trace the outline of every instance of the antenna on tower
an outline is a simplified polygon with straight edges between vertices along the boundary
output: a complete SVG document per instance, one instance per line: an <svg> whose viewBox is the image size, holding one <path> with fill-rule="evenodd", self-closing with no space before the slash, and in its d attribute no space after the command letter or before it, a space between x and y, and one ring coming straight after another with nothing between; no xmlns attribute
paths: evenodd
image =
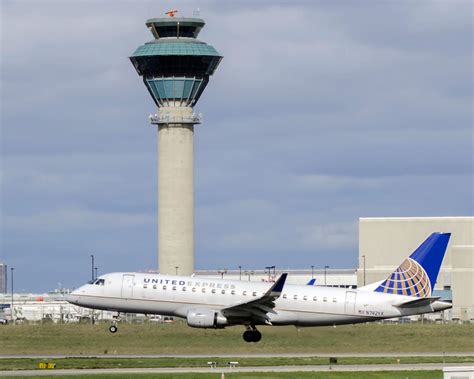
<svg viewBox="0 0 474 379"><path fill-rule="evenodd" d="M167 16L171 17L175 17L175 14L178 13L178 10L174 9L172 10L171 10L165 13Z"/></svg>

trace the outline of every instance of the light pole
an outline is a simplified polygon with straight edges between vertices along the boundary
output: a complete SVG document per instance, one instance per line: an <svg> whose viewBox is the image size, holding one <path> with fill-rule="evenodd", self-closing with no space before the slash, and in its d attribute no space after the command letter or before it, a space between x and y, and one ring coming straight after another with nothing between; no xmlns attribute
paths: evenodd
<svg viewBox="0 0 474 379"><path fill-rule="evenodd" d="M91 259L91 272L92 282L94 279L94 255L92 254L90 255Z"/></svg>
<svg viewBox="0 0 474 379"><path fill-rule="evenodd" d="M266 266L265 269L265 273L268 273L268 282L270 282L271 270L272 266Z"/></svg>
<svg viewBox="0 0 474 379"><path fill-rule="evenodd" d="M325 267L324 265L324 284L326 287L327 282L326 279L327 273L327 269L330 267L326 265Z"/></svg>
<svg viewBox="0 0 474 379"><path fill-rule="evenodd" d="M273 277L275 277L276 267L275 265L272 266L266 266L265 269L265 273L268 273L268 282L270 282L271 278L271 274L273 269Z"/></svg>
<svg viewBox="0 0 474 379"><path fill-rule="evenodd" d="M175 271L176 277L178 274L178 272L179 266L175 266Z"/></svg>
<svg viewBox="0 0 474 379"><path fill-rule="evenodd" d="M363 284L365 287L366 283L366 256L364 255L362 255L363 261Z"/></svg>
<svg viewBox="0 0 474 379"><path fill-rule="evenodd" d="M11 267L11 320L13 323L14 319L14 269L15 268Z"/></svg>
<svg viewBox="0 0 474 379"><path fill-rule="evenodd" d="M313 280L314 276L314 265L311 265L311 277Z"/></svg>
<svg viewBox="0 0 474 379"><path fill-rule="evenodd" d="M250 279L251 275L254 275L254 271L253 270L249 271L246 270L244 273L244 275L248 275L248 281L250 281Z"/></svg>
<svg viewBox="0 0 474 379"><path fill-rule="evenodd" d="M239 266L239 280L243 279L242 278L242 266L239 265L238 268Z"/></svg>
<svg viewBox="0 0 474 379"><path fill-rule="evenodd" d="M221 280L222 279L224 278L224 274L228 273L227 272L227 269L221 269L223 270L218 270L218 272L221 276Z"/></svg>
<svg viewBox="0 0 474 379"><path fill-rule="evenodd" d="M98 268L96 267L94 268L95 272L95 278L99 277L98 276Z"/></svg>

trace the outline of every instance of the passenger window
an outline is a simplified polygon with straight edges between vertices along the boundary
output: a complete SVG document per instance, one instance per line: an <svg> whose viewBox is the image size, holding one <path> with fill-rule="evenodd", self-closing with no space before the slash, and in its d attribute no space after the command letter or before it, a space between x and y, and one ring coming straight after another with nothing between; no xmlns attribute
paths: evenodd
<svg viewBox="0 0 474 379"><path fill-rule="evenodd" d="M317 301L317 296L314 296L313 299L313 301Z"/></svg>
<svg viewBox="0 0 474 379"><path fill-rule="evenodd" d="M298 295L294 295L293 299L294 297L294 300L297 300L298 299Z"/></svg>
<svg viewBox="0 0 474 379"><path fill-rule="evenodd" d="M224 294L225 294L225 290L222 290L221 293Z"/></svg>
<svg viewBox="0 0 474 379"><path fill-rule="evenodd" d="M287 299L287 294L283 294L283 299Z"/></svg>
<svg viewBox="0 0 474 379"><path fill-rule="evenodd" d="M196 288L193 287L192 290L192 292L196 292Z"/></svg>
<svg viewBox="0 0 474 379"><path fill-rule="evenodd" d="M215 291L217 290L213 289L210 291L214 294L217 292Z"/></svg>
<svg viewBox="0 0 474 379"><path fill-rule="evenodd" d="M236 291L234 290L232 290L231 293L233 295L235 295Z"/></svg>
<svg viewBox="0 0 474 379"><path fill-rule="evenodd" d="M247 295L247 291L243 291L242 295L243 293L243 296L246 296Z"/></svg>
<svg viewBox="0 0 474 379"><path fill-rule="evenodd" d="M175 286L173 286L172 289L174 291L178 288Z"/></svg>
<svg viewBox="0 0 474 379"><path fill-rule="evenodd" d="M254 297L257 296L257 292L253 292L252 294Z"/></svg>
<svg viewBox="0 0 474 379"><path fill-rule="evenodd" d="M182 287L182 291L185 292L186 291L186 287Z"/></svg>
<svg viewBox="0 0 474 379"><path fill-rule="evenodd" d="M323 302L327 302L327 297L323 297Z"/></svg>
<svg viewBox="0 0 474 379"><path fill-rule="evenodd" d="M166 290L167 288L165 284L163 287L163 290Z"/></svg>
<svg viewBox="0 0 474 379"><path fill-rule="evenodd" d="M337 299L335 298L333 298L333 303L336 303L337 301Z"/></svg>
<svg viewBox="0 0 474 379"><path fill-rule="evenodd" d="M206 288L202 288L202 293L205 293L206 292Z"/></svg>
<svg viewBox="0 0 474 379"><path fill-rule="evenodd" d="M157 284L153 285L153 289L157 289L157 285L155 285Z"/></svg>
<svg viewBox="0 0 474 379"><path fill-rule="evenodd" d="M307 296L304 296L303 299L304 300L306 301L307 300Z"/></svg>
<svg viewBox="0 0 474 379"><path fill-rule="evenodd" d="M147 284L144 284L143 287L145 289L148 287Z"/></svg>

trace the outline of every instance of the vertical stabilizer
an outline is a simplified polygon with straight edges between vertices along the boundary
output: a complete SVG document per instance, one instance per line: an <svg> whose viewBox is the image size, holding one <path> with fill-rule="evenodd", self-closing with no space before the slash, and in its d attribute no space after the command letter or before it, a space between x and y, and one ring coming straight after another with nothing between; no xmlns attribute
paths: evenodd
<svg viewBox="0 0 474 379"><path fill-rule="evenodd" d="M377 292L419 297L429 297L433 291L443 258L445 254L451 233L433 233L385 280L374 290Z"/></svg>

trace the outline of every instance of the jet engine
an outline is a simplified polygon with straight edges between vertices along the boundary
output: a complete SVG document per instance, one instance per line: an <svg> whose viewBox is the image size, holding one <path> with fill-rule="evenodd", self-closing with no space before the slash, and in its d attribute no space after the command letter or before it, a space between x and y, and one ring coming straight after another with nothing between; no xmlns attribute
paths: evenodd
<svg viewBox="0 0 474 379"><path fill-rule="evenodd" d="M228 323L227 318L221 314L217 311L210 309L202 308L200 309L192 309L188 311L187 316L187 322L188 326L198 328L224 328Z"/></svg>

